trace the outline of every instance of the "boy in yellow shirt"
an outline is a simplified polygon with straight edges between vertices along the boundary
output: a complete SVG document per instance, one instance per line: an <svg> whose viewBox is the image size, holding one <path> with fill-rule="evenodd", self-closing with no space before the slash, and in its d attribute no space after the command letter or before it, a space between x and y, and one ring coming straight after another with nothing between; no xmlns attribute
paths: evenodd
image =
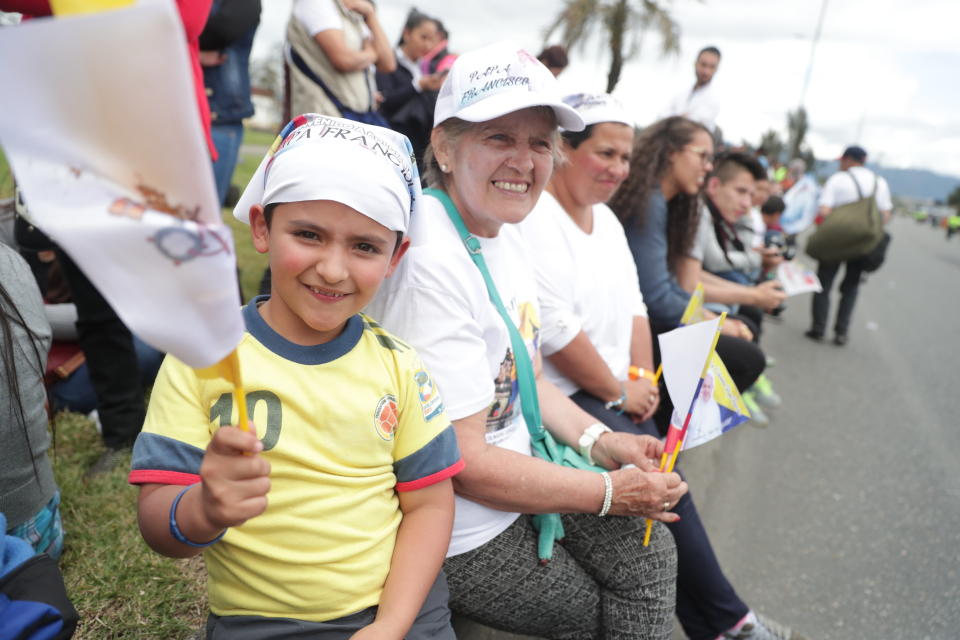
<svg viewBox="0 0 960 640"><path fill-rule="evenodd" d="M239 414L227 381L205 379L171 356L166 359L155 384L144 428L135 445L130 482L140 485L139 525L147 544L164 555L183 558L203 552L209 576L208 638L453 638L441 565L449 542L453 516L452 477L464 466L438 392L413 349L360 312L400 261L409 241L404 236L421 191L408 139L387 129L309 113L290 122L264 159L239 202L234 215L250 224L254 247L270 256L272 295L253 299L243 310L247 331L238 347L254 434L234 427Z"/></svg>

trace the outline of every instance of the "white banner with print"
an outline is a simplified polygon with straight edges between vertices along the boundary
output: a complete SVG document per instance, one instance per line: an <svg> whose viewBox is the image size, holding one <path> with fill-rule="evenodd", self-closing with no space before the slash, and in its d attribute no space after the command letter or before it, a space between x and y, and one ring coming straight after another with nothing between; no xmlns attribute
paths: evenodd
<svg viewBox="0 0 960 640"><path fill-rule="evenodd" d="M3 107L0 113L0 140L23 196L30 218L72 257L136 335L194 367L210 366L234 349L243 332L232 236L221 217L214 186L210 160L198 112L183 29L172 1L142 0L132 7L87 15L34 19L20 26L0 29L0 59L16 62L5 66Z"/></svg>

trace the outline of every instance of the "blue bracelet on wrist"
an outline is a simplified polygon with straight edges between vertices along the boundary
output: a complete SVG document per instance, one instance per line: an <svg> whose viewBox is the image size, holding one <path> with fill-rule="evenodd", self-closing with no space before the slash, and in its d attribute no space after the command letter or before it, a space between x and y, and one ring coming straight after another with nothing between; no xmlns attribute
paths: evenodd
<svg viewBox="0 0 960 640"><path fill-rule="evenodd" d="M185 494L193 485L188 485L181 490L175 498L171 506L169 518L169 526L171 535L178 541L189 546L197 548L204 548L212 545L219 541L226 534L226 529L213 539L207 542L201 543L197 543L190 540L182 533L177 524L176 519L176 510L182 498Z"/></svg>
<svg viewBox="0 0 960 640"><path fill-rule="evenodd" d="M617 400L606 402L603 407L608 410L616 409L618 414L623 414L625 410L625 405L627 398L626 390L623 384L621 382L621 395Z"/></svg>

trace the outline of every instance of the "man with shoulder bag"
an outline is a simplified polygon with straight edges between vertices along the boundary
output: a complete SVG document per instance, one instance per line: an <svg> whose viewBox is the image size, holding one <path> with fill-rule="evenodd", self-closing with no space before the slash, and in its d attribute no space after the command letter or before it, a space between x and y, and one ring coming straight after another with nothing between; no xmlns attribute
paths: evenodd
<svg viewBox="0 0 960 640"><path fill-rule="evenodd" d="M830 293L841 264L846 264L844 278L839 288L841 296L834 329L834 344L841 346L847 343L849 326L862 275L866 271L874 271L880 266L891 237L883 230L891 215L892 203L889 188L885 180L864 166L867 155L863 147L851 146L846 149L840 159L840 170L828 179L821 193L818 218L823 220L808 242L806 252L819 261L817 274L823 289L814 296L812 306L812 325L805 335L816 341L822 341L826 332L830 303Z"/></svg>

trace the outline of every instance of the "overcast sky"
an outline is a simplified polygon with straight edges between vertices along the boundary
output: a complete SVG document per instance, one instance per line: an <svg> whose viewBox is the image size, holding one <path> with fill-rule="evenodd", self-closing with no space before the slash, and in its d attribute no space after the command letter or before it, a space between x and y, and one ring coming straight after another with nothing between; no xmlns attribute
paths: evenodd
<svg viewBox="0 0 960 640"><path fill-rule="evenodd" d="M860 143L869 151L871 161L894 167L923 168L960 177L960 4L951 0L830 0L805 102L812 128L807 138L818 158L834 158L849 144ZM821 4L820 0L703 0L675 0L672 11L681 28L681 55L661 60L658 39L650 33L640 58L626 65L614 94L633 110L639 123L648 123L659 117L671 95L693 82L693 57L701 47L713 44L724 54L715 80L723 105L718 121L727 140L757 142L764 131L774 127L786 138L786 112L798 106ZM398 37L406 14L411 5L443 20L451 35L451 50L460 53L496 40L510 40L538 53L544 28L563 5L560 0L487 0L483 2L420 0L415 3L379 0L381 19L390 38ZM609 59L598 43L590 43L585 50L572 52L572 64L559 80L568 91L603 91ZM265 0L253 57L263 56L283 38L291 0Z"/></svg>

